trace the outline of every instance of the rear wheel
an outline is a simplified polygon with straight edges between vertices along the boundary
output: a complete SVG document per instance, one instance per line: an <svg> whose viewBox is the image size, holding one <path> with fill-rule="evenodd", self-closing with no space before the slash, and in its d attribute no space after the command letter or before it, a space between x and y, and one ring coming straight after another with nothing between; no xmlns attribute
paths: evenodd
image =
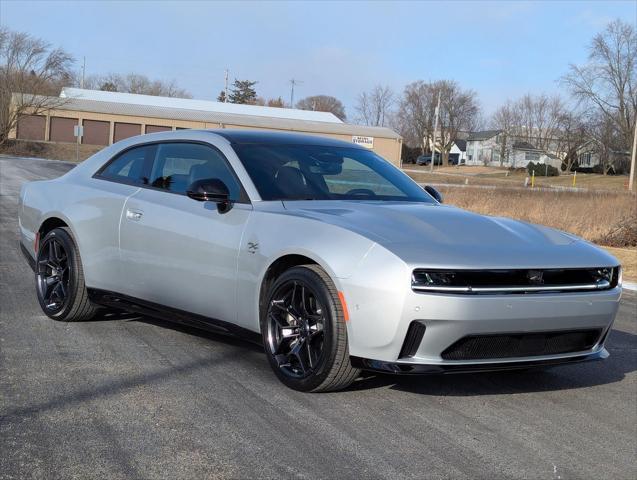
<svg viewBox="0 0 637 480"><path fill-rule="evenodd" d="M56 228L47 234L42 241L38 251L36 262L36 284L37 298L44 313L52 319L63 321L77 321L88 320L95 316L97 309L88 299L79 252L68 228Z"/></svg>
<svg viewBox="0 0 637 480"><path fill-rule="evenodd" d="M327 274L318 265L305 265L292 268L283 273L274 283L269 290L267 303L261 318L261 328L266 352L271 366L278 378L286 385L296 390L317 392L337 390L347 388L361 372L351 366L349 355L347 333L342 306L335 286Z"/></svg>

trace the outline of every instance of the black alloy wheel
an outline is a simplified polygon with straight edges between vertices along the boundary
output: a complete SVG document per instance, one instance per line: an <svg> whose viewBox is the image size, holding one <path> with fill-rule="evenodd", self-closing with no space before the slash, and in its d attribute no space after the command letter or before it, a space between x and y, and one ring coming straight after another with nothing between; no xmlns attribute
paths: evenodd
<svg viewBox="0 0 637 480"><path fill-rule="evenodd" d="M279 368L286 374L294 378L304 378L311 374L318 365L322 359L326 323L322 307L311 287L297 280L291 280L280 285L270 301L267 317L268 324L267 339L271 351Z"/></svg>
<svg viewBox="0 0 637 480"><path fill-rule="evenodd" d="M266 353L270 364L277 377L289 387L300 391L313 392L323 392L343 389L350 385L360 374L360 370L351 366L344 308L335 285L327 273L319 265L309 264L292 267L281 274L268 289L261 316L261 329Z"/></svg>
<svg viewBox="0 0 637 480"><path fill-rule="evenodd" d="M68 254L64 246L56 237L49 237L40 248L38 254L36 278L38 291L38 296L42 299L43 307L47 313L55 314L60 311L65 305L68 299L70 286L71 272L69 268L69 261Z"/></svg>
<svg viewBox="0 0 637 480"><path fill-rule="evenodd" d="M95 315L99 308L90 302L84 279L82 264L79 252L68 227L60 227L48 232L41 241L37 252L35 277L37 297L43 312L48 316L56 320L71 321L91 320Z"/></svg>

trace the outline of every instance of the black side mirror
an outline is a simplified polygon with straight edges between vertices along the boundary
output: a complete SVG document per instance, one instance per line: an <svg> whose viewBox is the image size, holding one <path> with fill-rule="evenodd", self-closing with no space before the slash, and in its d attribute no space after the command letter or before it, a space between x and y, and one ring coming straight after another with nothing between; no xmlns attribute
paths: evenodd
<svg viewBox="0 0 637 480"><path fill-rule="evenodd" d="M431 195L434 199L440 203L443 203L443 198L442 194L433 187L428 185L424 187L424 190Z"/></svg>
<svg viewBox="0 0 637 480"><path fill-rule="evenodd" d="M190 184L187 189L187 196L198 201L209 201L217 203L219 213L224 213L230 209L232 203L230 200L230 194L228 188L222 180L215 178L197 180Z"/></svg>

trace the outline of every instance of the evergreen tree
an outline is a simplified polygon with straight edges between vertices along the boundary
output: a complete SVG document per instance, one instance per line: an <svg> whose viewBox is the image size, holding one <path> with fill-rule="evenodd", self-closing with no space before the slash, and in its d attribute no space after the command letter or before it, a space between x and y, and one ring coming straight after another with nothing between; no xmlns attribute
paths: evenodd
<svg viewBox="0 0 637 480"><path fill-rule="evenodd" d="M237 104L254 104L257 98L256 91L253 87L256 85L257 81L243 80L239 80L235 79L231 92L229 96L229 102Z"/></svg>
<svg viewBox="0 0 637 480"><path fill-rule="evenodd" d="M222 90L218 96L217 99L218 102L222 102L222 103L226 102L226 95L224 90Z"/></svg>

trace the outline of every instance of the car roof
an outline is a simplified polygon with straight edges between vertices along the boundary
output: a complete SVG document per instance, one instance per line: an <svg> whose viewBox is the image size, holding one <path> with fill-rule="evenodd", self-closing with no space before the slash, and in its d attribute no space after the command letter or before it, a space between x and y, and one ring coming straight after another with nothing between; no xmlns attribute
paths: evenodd
<svg viewBox="0 0 637 480"><path fill-rule="evenodd" d="M247 144L274 145L309 145L339 147L363 149L365 148L350 142L335 139L321 136L295 133L281 132L262 130L245 130L223 129L208 130L222 137L231 143L236 145Z"/></svg>

